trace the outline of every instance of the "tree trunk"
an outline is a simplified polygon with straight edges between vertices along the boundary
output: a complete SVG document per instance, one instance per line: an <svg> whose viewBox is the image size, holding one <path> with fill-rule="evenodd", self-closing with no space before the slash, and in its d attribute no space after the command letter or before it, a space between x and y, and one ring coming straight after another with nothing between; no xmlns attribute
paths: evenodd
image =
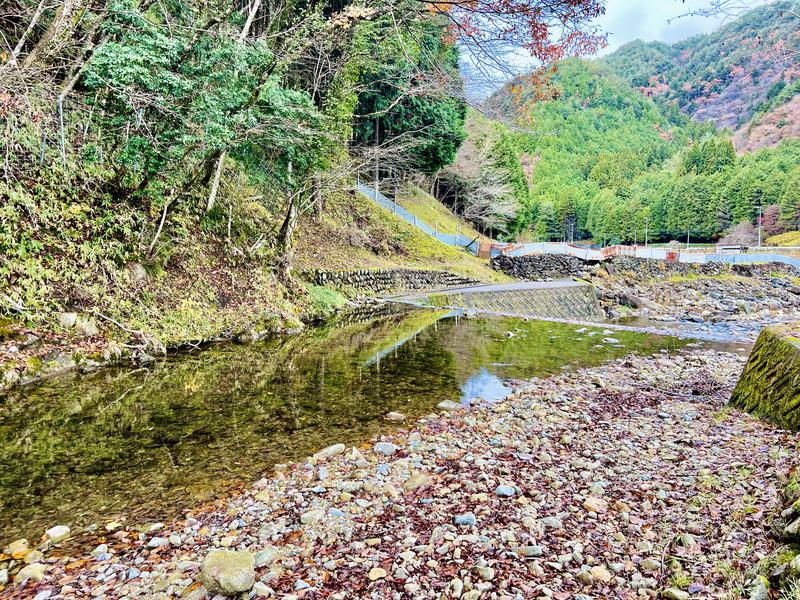
<svg viewBox="0 0 800 600"><path fill-rule="evenodd" d="M227 153L227 151L222 151L219 156L214 177L207 204L206 211L210 211L214 205L218 191L220 179ZM255 0L250 9L247 20L240 33L239 38L239 42L244 42L258 10L261 5L261 0Z"/></svg>
<svg viewBox="0 0 800 600"><path fill-rule="evenodd" d="M317 220L321 220L324 209L324 204L323 195L321 189L321 182L319 174L312 175L312 191L313 205L315 208L315 213Z"/></svg>
<svg viewBox="0 0 800 600"><path fill-rule="evenodd" d="M221 175L227 154L224 150L220 155L217 163L207 203L206 212L210 211L213 207L218 193Z"/></svg>
<svg viewBox="0 0 800 600"><path fill-rule="evenodd" d="M62 43L68 38L75 25L77 13L82 9L83 0L65 0L57 11L52 22L32 50L26 57L23 66L27 68L38 62L42 63L46 62L49 55Z"/></svg>

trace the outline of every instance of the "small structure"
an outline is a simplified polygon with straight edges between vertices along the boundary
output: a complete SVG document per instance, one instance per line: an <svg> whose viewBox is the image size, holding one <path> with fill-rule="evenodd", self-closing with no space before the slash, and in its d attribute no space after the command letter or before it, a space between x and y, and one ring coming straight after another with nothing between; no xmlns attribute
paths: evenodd
<svg viewBox="0 0 800 600"><path fill-rule="evenodd" d="M748 247L743 245L717 245L715 249L717 254L740 254L746 252L748 249Z"/></svg>

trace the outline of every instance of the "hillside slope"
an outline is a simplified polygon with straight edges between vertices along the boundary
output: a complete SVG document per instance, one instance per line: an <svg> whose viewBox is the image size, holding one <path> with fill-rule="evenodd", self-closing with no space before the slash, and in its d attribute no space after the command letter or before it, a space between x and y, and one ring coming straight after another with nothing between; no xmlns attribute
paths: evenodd
<svg viewBox="0 0 800 600"><path fill-rule="evenodd" d="M800 45L800 19L797 1L781 1L754 9L710 34L693 37L671 45L660 42L645 43L639 40L627 44L602 60L605 64L643 94L657 99L665 105L676 104L684 112L699 122L708 122L719 128L738 129L748 126L751 119L765 103L775 98L785 86L796 80L799 73L796 53ZM737 136L737 149L746 150L775 145L775 136L762 131L753 136ZM773 120L788 119L793 123L797 120L796 110L792 107ZM791 101L797 94L796 88L792 94L785 94L772 109ZM789 134L797 128L791 128L780 133Z"/></svg>

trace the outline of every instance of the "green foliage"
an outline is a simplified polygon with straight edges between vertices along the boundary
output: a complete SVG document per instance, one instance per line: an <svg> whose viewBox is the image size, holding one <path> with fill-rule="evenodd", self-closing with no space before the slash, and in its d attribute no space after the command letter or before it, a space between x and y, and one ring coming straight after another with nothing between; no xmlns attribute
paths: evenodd
<svg viewBox="0 0 800 600"><path fill-rule="evenodd" d="M674 239L713 240L735 223L746 221L754 222L759 208L775 204L782 205L782 227L795 229L800 210L796 185L788 174L800 164L800 142L787 141L773 149L737 157L731 139L707 126L690 122L685 116L648 98L611 72L605 62L593 63L571 60L560 62L553 82L558 91L556 99L525 104L528 92L523 87L520 101L507 89L489 100L493 108L520 112L521 130L514 136L517 157L525 153L536 158L527 216L523 217L522 228L530 227L539 239L552 240L587 237L606 242L663 241ZM666 46L638 44L645 65L660 65Z"/></svg>
<svg viewBox="0 0 800 600"><path fill-rule="evenodd" d="M357 34L361 38L360 43L369 48L373 59L363 65L359 84L363 88L358 95L357 118L354 128L355 142L365 146L396 139L413 143L413 159L410 166L422 172L433 173L452 162L466 135L463 128L466 117L466 104L458 98L448 94L407 94L408 90L416 87L436 85L443 87L449 81L461 81L458 72L458 52L454 45L444 40L445 31L443 27L431 21L421 21L407 34L392 39L386 32L395 26L389 16L362 25Z"/></svg>

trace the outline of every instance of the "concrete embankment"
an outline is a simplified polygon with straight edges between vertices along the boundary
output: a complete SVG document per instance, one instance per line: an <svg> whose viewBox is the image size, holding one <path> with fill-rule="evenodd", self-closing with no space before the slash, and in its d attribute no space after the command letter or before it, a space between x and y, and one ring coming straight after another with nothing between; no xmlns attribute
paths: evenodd
<svg viewBox="0 0 800 600"><path fill-rule="evenodd" d="M731 404L767 419L792 430L800 430L800 342L794 329L790 328L766 328L761 333L732 395Z"/></svg>

